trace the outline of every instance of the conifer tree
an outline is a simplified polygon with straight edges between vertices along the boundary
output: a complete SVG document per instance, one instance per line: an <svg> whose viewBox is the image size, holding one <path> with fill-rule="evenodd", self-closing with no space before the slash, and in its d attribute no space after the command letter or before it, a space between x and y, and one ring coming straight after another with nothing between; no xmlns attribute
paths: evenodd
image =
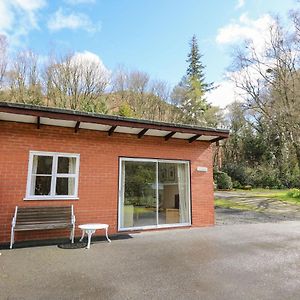
<svg viewBox="0 0 300 300"><path fill-rule="evenodd" d="M192 124L201 124L205 123L203 118L204 113L209 107L209 106L205 98L205 93L212 89L212 83L206 83L205 78L204 71L205 67L201 61L202 55L200 54L197 39L195 35L191 38L190 47L190 51L187 58L186 62L188 63L186 74L182 79L178 85L174 88L173 92L173 96L181 109L182 113L182 122Z"/></svg>
<svg viewBox="0 0 300 300"><path fill-rule="evenodd" d="M204 71L205 67L202 62L201 60L203 55L201 53L200 55L197 39L195 35L193 35L193 36L190 43L190 52L186 61L188 63L189 63L186 73L186 75L190 80L194 80L198 82L203 94L206 92L211 90L212 88L213 83L209 83L209 84L205 82L205 78Z"/></svg>

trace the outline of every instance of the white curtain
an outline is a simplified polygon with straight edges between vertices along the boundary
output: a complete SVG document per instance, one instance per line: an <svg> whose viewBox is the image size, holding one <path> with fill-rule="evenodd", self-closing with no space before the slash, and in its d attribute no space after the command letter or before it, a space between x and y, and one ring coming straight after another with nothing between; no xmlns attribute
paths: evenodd
<svg viewBox="0 0 300 300"><path fill-rule="evenodd" d="M75 178L73 177L69 177L68 180L68 195L74 195L75 187ZM76 170L76 158L72 157L74 158L69 158L69 174L75 174Z"/></svg>
<svg viewBox="0 0 300 300"><path fill-rule="evenodd" d="M131 211L126 211L125 204L125 168L126 162L124 161L122 161L121 168L121 182L120 191L119 191L121 194L121 225L123 228L131 225L132 227L132 220L131 222L126 219L131 218L127 216L130 212ZM133 221L133 217L132 215L132 219Z"/></svg>
<svg viewBox="0 0 300 300"><path fill-rule="evenodd" d="M35 195L36 178L37 169L38 163L38 157L39 156L35 155L33 157L32 163L31 184L30 191L30 195Z"/></svg>
<svg viewBox="0 0 300 300"><path fill-rule="evenodd" d="M187 171L186 164L180 163L178 164L177 165L178 185L179 195L179 205L180 223L185 223L189 222L189 218L188 191L187 184L188 186L187 177Z"/></svg>

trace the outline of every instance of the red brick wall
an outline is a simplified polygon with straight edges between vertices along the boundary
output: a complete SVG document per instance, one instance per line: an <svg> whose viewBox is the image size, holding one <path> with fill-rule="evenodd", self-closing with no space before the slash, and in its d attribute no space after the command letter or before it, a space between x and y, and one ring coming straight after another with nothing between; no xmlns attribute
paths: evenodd
<svg viewBox="0 0 300 300"><path fill-rule="evenodd" d="M214 224L212 166L211 145L206 142L195 142L190 144L185 140L171 139L166 142L163 138L144 136L141 140L132 135L114 133L110 138L105 132L80 129L78 133L74 133L74 129L61 127L43 126L38 130L35 125L0 121L0 243L8 242L10 238L10 229L15 205L22 206L53 205L74 204L76 219L76 224L91 222L108 223L110 227L110 233L115 233L117 229L118 189L118 156L191 160L192 220L192 226L205 226ZM80 153L79 186L79 200L33 201L24 201L26 190L29 150L74 153ZM62 234L66 237L66 232L53 231L16 232L16 240L39 239L57 237ZM195 171L197 166L207 166L209 171L205 173ZM76 236L81 234L76 228Z"/></svg>

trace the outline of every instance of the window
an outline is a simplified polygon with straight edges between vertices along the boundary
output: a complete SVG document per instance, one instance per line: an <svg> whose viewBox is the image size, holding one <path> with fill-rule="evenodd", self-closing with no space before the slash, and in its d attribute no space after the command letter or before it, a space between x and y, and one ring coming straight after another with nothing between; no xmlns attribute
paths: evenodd
<svg viewBox="0 0 300 300"><path fill-rule="evenodd" d="M36 200L59 199L77 199L79 164L79 154L74 154L42 152L31 151L29 157L29 162L27 184L26 200Z"/></svg>
<svg viewBox="0 0 300 300"><path fill-rule="evenodd" d="M190 209L190 180L189 161L128 158L120 158L119 195L119 230L144 229L166 227L187 226L191 224Z"/></svg>

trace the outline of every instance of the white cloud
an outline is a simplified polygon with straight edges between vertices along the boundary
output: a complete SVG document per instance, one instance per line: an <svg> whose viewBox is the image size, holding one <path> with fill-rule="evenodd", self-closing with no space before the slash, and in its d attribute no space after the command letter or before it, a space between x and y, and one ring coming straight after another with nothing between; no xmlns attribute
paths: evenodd
<svg viewBox="0 0 300 300"><path fill-rule="evenodd" d="M72 57L72 61L80 63L89 64L95 64L101 67L101 69L108 71L104 64L103 63L100 57L96 54L86 50L87 51L80 52L76 52Z"/></svg>
<svg viewBox="0 0 300 300"><path fill-rule="evenodd" d="M216 39L217 44L228 45L240 42L244 40L252 40L258 51L264 50L265 42L269 34L269 30L271 25L275 23L274 19L268 14L263 15L257 19L252 19L247 16L247 14L242 14L238 20L232 20L231 23L219 29Z"/></svg>
<svg viewBox="0 0 300 300"><path fill-rule="evenodd" d="M245 0L238 0L236 5L235 8L235 9L239 9L243 7L245 4Z"/></svg>
<svg viewBox="0 0 300 300"><path fill-rule="evenodd" d="M13 0L15 1L11 1L14 5L18 6L24 10L30 12L38 9L44 6L45 6L46 3L45 0Z"/></svg>
<svg viewBox="0 0 300 300"><path fill-rule="evenodd" d="M229 104L237 100L241 101L241 97L238 94L236 90L235 84L232 81L228 80L224 80L220 82L216 82L215 85L218 87L207 94L207 101L213 105L216 106L220 106L218 107L224 108Z"/></svg>
<svg viewBox="0 0 300 300"><path fill-rule="evenodd" d="M96 0L65 0L65 2L72 5L85 4L91 4L96 2Z"/></svg>
<svg viewBox="0 0 300 300"><path fill-rule="evenodd" d="M4 34L8 37L10 44L17 44L20 42L20 38L25 36L33 29L38 29L38 14L41 9L46 6L46 0L0 0L0 34Z"/></svg>
<svg viewBox="0 0 300 300"><path fill-rule="evenodd" d="M68 29L75 30L80 29L84 30L88 32L94 32L100 30L100 26L95 26L88 16L84 14L80 13L72 13L68 14L63 12L61 8L56 11L54 15L53 14L48 22L48 28L53 31L57 31L63 29Z"/></svg>
<svg viewBox="0 0 300 300"><path fill-rule="evenodd" d="M226 75L226 79L216 84L216 85L220 85L208 95L208 101L223 108L227 105L235 101L243 102L247 97L246 92L236 87L235 82L240 85L245 83L245 80L251 80L255 87L262 78L263 74L268 68L272 68L274 62L263 55L270 40L270 28L275 26L276 22L268 13L256 19L252 19L247 16L247 14L242 14L238 20L233 20L227 25L219 29L218 34L216 38L216 42L221 45L228 45L237 44L243 41L248 40L252 41L256 53L265 64L259 66L253 63L243 67L241 69L234 72L228 72Z"/></svg>
<svg viewBox="0 0 300 300"><path fill-rule="evenodd" d="M89 51L84 51L82 52L77 52L73 55L71 59L71 63L75 65L80 65L83 67L81 68L93 69L99 72L99 74L107 79L110 77L111 71L107 69L100 57L96 54Z"/></svg>
<svg viewBox="0 0 300 300"><path fill-rule="evenodd" d="M8 32L7 31L11 29L13 23L14 15L12 10L8 7L8 3L1 1L0 2L0 17L1 15L0 22L0 33L4 34Z"/></svg>
<svg viewBox="0 0 300 300"><path fill-rule="evenodd" d="M274 63L272 60L265 60L265 64L261 65L251 64L243 69L232 72L227 72L224 77L225 79L219 82L214 83L218 87L207 94L207 101L213 105L225 108L229 104L235 101L243 102L247 99L248 95L244 90L235 85L241 86L245 85L245 82L251 80L254 88L258 87L259 81L263 80L264 76L266 76L268 69L273 67Z"/></svg>

